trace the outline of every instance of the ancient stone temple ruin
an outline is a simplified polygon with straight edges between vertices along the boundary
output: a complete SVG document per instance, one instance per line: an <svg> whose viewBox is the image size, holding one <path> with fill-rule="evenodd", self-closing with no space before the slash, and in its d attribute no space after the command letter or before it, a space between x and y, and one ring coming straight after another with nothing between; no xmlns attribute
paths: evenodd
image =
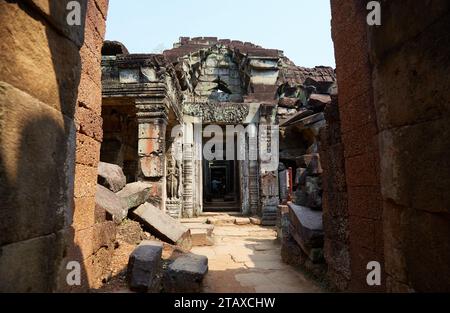
<svg viewBox="0 0 450 313"><path fill-rule="evenodd" d="M365 292L450 292L450 163L449 75L450 69L450 1L381 1L381 25L367 25L367 1L331 0L331 31L337 69L326 67L304 68L291 62L282 51L266 49L251 43L206 37L180 39L172 48L158 54L130 54L121 42L104 41L109 0L0 1L0 292L148 292L303 292L332 291ZM80 25L67 25L68 2L80 2ZM301 49L318 49L303 37ZM70 276L78 270L79 280ZM378 279L369 279L373 270Z"/></svg>
<svg viewBox="0 0 450 313"><path fill-rule="evenodd" d="M279 123L301 120L316 127L324 126L323 109L321 99L336 91L336 80L333 68L317 67L312 69L297 67L281 51L265 49L250 43L205 37L191 39L182 37L175 47L159 55L129 54L124 46L117 42L105 42L102 55L102 67L104 138L101 151L101 161L121 165L129 181L145 181L152 184L153 196L161 198L160 208L175 218L200 216L203 212L223 210L261 216L264 224L274 225L277 215L277 207L280 203L278 176ZM203 154L204 147L212 141L215 149L215 160L205 160ZM262 160L259 156L262 149L273 149L272 160ZM295 161L287 155L296 145L295 141L281 153L283 161ZM259 157L251 159L245 156L239 159L237 145L243 145L243 153L254 153ZM249 136L248 125L253 125L256 129L267 124L267 130ZM247 128L246 137L241 141L238 125ZM223 182L221 192L214 190L213 182L218 180ZM226 136L213 136L218 127ZM230 151L234 151L233 159L226 158ZM311 138L311 150L318 144ZM225 132L231 126L233 133ZM287 190L282 186L283 194Z"/></svg>

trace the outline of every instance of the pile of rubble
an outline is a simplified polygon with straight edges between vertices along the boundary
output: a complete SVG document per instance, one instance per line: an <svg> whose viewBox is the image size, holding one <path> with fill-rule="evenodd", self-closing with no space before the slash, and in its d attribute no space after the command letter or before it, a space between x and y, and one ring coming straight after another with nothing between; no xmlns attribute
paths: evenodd
<svg viewBox="0 0 450 313"><path fill-rule="evenodd" d="M331 103L333 95L337 93L337 87L334 73L328 68L319 67L314 70L317 75L309 76L301 83L292 82L282 85L279 90L279 102L278 117L280 121L280 165L279 169L280 185L280 194L283 205L279 206L278 223L279 237L282 242L282 256L284 261L289 264L302 266L318 277L323 277L326 269L323 250L324 244L324 237L322 217L322 193L322 175L323 171L319 151L321 130L327 126L324 112L326 107ZM284 111L289 108L296 111Z"/></svg>
<svg viewBox="0 0 450 313"><path fill-rule="evenodd" d="M129 256L126 274L129 289L138 292L200 292L202 281L208 270L208 261L206 257L193 254L189 252L193 245L212 245L212 230L210 225L201 226L193 224L188 227L161 211L159 207L160 200L151 196L152 183L138 182L126 184L126 178L121 168L116 165L101 162L98 167L98 182L96 194L96 214L105 215L106 219L113 220L119 227L129 218L138 222L147 235L142 237L138 229L138 235L130 234L133 239L134 249ZM168 249L172 251L167 258L163 258L163 249Z"/></svg>

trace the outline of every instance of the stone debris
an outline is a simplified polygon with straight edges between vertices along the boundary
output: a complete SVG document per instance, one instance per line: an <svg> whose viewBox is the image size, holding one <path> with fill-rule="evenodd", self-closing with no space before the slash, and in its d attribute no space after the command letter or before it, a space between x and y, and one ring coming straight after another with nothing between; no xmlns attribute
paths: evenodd
<svg viewBox="0 0 450 313"><path fill-rule="evenodd" d="M235 219L235 224L238 225L247 225L251 224L251 222L249 218L241 217Z"/></svg>
<svg viewBox="0 0 450 313"><path fill-rule="evenodd" d="M163 278L163 288L164 292L186 293L187 292L200 292L201 290L203 280L208 271L208 258L205 256L197 255L189 253L179 257L172 263L168 267L165 271Z"/></svg>
<svg viewBox="0 0 450 313"><path fill-rule="evenodd" d="M207 224L218 225L231 225L235 223L236 219L235 217L226 215L218 215L216 216L208 217L207 221L206 222Z"/></svg>
<svg viewBox="0 0 450 313"><path fill-rule="evenodd" d="M306 108L315 112L323 112L324 109L327 104L331 103L331 96L327 94L312 94L309 99L308 104L307 102Z"/></svg>
<svg viewBox="0 0 450 313"><path fill-rule="evenodd" d="M120 191L116 195L122 198L126 204L128 210L134 208L136 208L141 205L150 200L151 200L151 192L152 184L144 182L136 182L134 183L128 184Z"/></svg>
<svg viewBox="0 0 450 313"><path fill-rule="evenodd" d="M206 230L208 235L211 236L213 235L214 227L214 225L210 224L194 222L188 222L182 224L191 230L196 229L202 229ZM193 220L195 220L194 218Z"/></svg>
<svg viewBox="0 0 450 313"><path fill-rule="evenodd" d="M179 246L187 250L190 250L192 246L190 231L185 226L175 219L171 217L150 203L145 203L132 212L137 216L150 231L153 235L162 240Z"/></svg>
<svg viewBox="0 0 450 313"><path fill-rule="evenodd" d="M113 192L118 192L124 188L126 184L126 178L121 167L120 166L103 162L98 163L98 183L103 186L107 188Z"/></svg>
<svg viewBox="0 0 450 313"><path fill-rule="evenodd" d="M183 225L187 227L190 230L191 234L192 245L193 247L198 246L210 246L214 245L214 240L213 236L214 226L210 224L196 223L184 223Z"/></svg>
<svg viewBox="0 0 450 313"><path fill-rule="evenodd" d="M95 197L96 211L104 212L105 210L109 216L110 215L115 222L119 224L127 217L128 213L127 206L123 199L118 196L110 190L100 185L97 185L96 195Z"/></svg>
<svg viewBox="0 0 450 313"><path fill-rule="evenodd" d="M196 228L198 229L190 229L191 234L192 246L196 247L203 246L213 246L214 244L214 240L211 235L208 234L208 230L206 229L202 229Z"/></svg>
<svg viewBox="0 0 450 313"><path fill-rule="evenodd" d="M298 206L291 203L289 206L289 213L290 225L289 232L297 243L302 249L305 254L310 258L313 263L318 263L323 261L323 245L324 241L323 236L322 213L318 211L314 211L307 207Z"/></svg>
<svg viewBox="0 0 450 313"><path fill-rule="evenodd" d="M159 284L160 284L158 275L161 273L161 260L163 245L161 242L151 241L144 241L131 253L128 264L127 275L130 289L133 291L140 292L159 291Z"/></svg>
<svg viewBox="0 0 450 313"><path fill-rule="evenodd" d="M261 225L261 220L260 218L256 216L257 217L251 217L249 218L251 223L251 224L256 225Z"/></svg>

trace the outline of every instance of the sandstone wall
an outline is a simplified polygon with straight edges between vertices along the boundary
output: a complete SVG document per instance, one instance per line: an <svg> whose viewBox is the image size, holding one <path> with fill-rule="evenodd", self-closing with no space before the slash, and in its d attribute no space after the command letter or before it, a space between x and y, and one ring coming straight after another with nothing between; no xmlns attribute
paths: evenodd
<svg viewBox="0 0 450 313"><path fill-rule="evenodd" d="M450 153L449 98L450 36L448 32L450 24L450 2L441 0L427 2L407 1L381 1L382 26L369 28L365 22L368 12L365 7L366 1L342 1L332 0L333 30L339 87L339 103L345 159L346 180L348 187L348 199L351 272L350 290L376 291L365 284L365 266L369 260L385 260L381 290L396 292L450 291L450 222L448 188L450 177Z"/></svg>
<svg viewBox="0 0 450 313"><path fill-rule="evenodd" d="M94 198L97 165L102 134L101 125L100 52L104 34L108 0L79 1L82 5L81 26L69 26L66 21L68 1L27 0L19 3L0 1L0 119L0 291L46 292L66 289L67 261L81 260L83 289L94 286L101 274L107 249L100 247L111 246L115 229L103 219L96 225L94 218Z"/></svg>
<svg viewBox="0 0 450 313"><path fill-rule="evenodd" d="M336 68L339 85L339 108L341 121L342 141L344 149L346 179L348 198L348 212L351 278L348 286L349 290L374 292L384 290L384 284L380 287L371 287L367 285L366 280L367 273L366 266L370 261L379 261L384 269L382 207L379 174L379 163L378 129L373 98L371 66L369 61L366 17L368 12L364 1L354 0L343 1L331 0L332 14L332 35L335 46ZM386 276L382 274L383 282Z"/></svg>
<svg viewBox="0 0 450 313"><path fill-rule="evenodd" d="M325 112L325 116L327 123L327 127L322 129L320 135L320 150L321 162L323 169L323 216L324 238L324 256L329 269L327 274L332 286L339 290L347 290L351 276L349 238L349 220L347 188L345 172L345 167L344 148L341 135L341 123L337 96L333 96L331 103L326 105Z"/></svg>
<svg viewBox="0 0 450 313"><path fill-rule="evenodd" d="M385 254L388 291L450 292L450 198L447 193L450 182L450 96L448 90L450 83L450 2L445 0L423 1L384 1L382 5L382 27L369 29L369 40L373 65L374 98L379 128L380 168L383 204Z"/></svg>

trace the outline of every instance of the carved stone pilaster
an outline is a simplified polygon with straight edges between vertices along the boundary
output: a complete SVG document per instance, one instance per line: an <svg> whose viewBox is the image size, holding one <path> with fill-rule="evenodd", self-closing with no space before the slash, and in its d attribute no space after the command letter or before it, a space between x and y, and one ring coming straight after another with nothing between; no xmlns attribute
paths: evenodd
<svg viewBox="0 0 450 313"><path fill-rule="evenodd" d="M183 205L183 216L188 218L193 217L194 213L194 209L193 180L193 146L191 143L183 144Z"/></svg>
<svg viewBox="0 0 450 313"><path fill-rule="evenodd" d="M167 119L168 114L166 106L162 102L160 98L142 98L136 100L137 117L138 127L138 155L139 159L138 176L139 180L144 181L151 181L155 186L153 196L163 199L166 195L165 172L166 167L165 160L165 142ZM164 201L161 201L161 208L164 209Z"/></svg>
<svg viewBox="0 0 450 313"><path fill-rule="evenodd" d="M259 203L259 179L258 181L259 173L259 169L258 162L256 161L250 161L248 162L249 170L249 193L250 211L252 215L258 215L260 214Z"/></svg>
<svg viewBox="0 0 450 313"><path fill-rule="evenodd" d="M167 121L167 109L165 105L152 99L138 99L136 101L138 128L138 145L139 167L139 177L144 180L157 178L161 178L165 176L165 158L164 154L165 148L165 136Z"/></svg>
<svg viewBox="0 0 450 313"><path fill-rule="evenodd" d="M261 156L259 172L260 180L260 195L262 219L263 225L275 225L277 216L277 208L279 204L278 165L279 167L279 131L276 119L276 106L270 105L262 105L261 110L261 114L259 138L259 145Z"/></svg>

